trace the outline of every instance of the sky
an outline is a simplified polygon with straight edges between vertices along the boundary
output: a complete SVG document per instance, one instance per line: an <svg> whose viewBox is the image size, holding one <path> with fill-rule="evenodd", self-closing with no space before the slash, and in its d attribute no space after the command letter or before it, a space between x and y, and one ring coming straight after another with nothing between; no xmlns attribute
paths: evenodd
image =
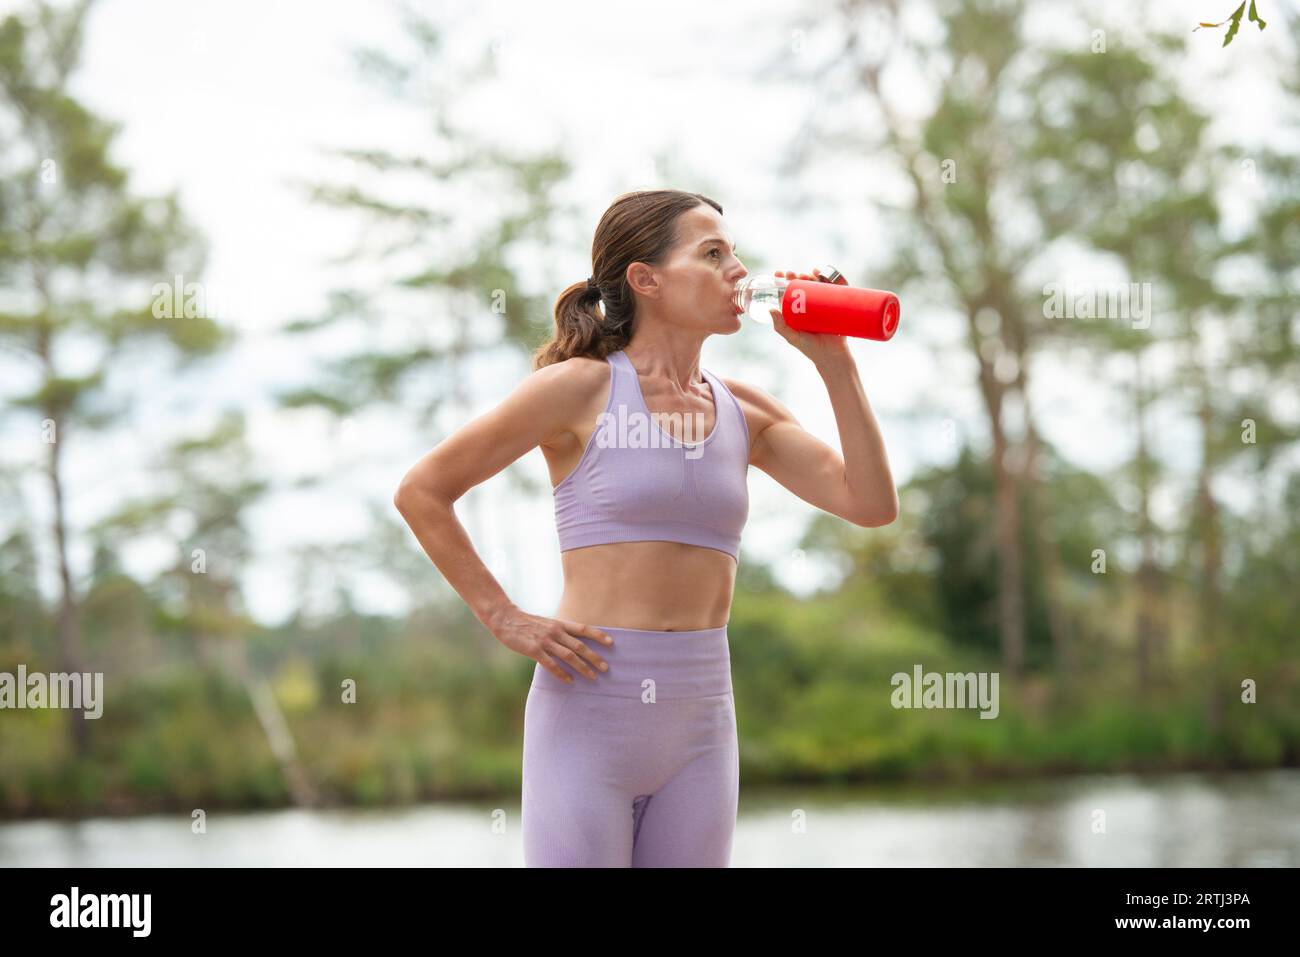
<svg viewBox="0 0 1300 957"><path fill-rule="evenodd" d="M320 312L339 274L332 262L356 238L349 218L308 201L302 185L338 171L326 153L331 147L411 146L419 141L409 113L395 109L358 79L349 52L361 43L392 49L402 43L385 3L104 0L92 15L77 91L94 110L122 124L114 152L141 194L175 190L211 248L204 280L244 337L234 354L177 382L162 365L114 369L123 384L148 397L128 430L87 438L68 456L73 525L84 526L151 481L147 466L104 470L105 461L139 462L228 403L247 408L258 469L275 477L283 488L249 513L261 557L241 575L251 613L270 624L296 605L293 548L365 534L367 501L387 505L404 471L446 435L436 423L414 423L390 411L341 427L317 412L278 410L271 391L312 382L316 354L276 334L280 324ZM553 294L590 273L590 232L610 199L628 189L695 184L663 181L648 158L666 151L674 167L721 186L726 220L739 245L782 269L834 262L855 285L873 285L870 268L882 261L880 213L835 199L849 171L824 161L802 171L795 182L778 166L782 144L810 110L833 108L805 83L786 79L777 65L814 61L839 39L817 21L835 5L763 1L694 4L672 0L654 7L600 2L418 4L439 19L460 11L445 53L462 64L492 53L499 79L457 92L453 109L462 122L522 150L565 146L577 168L561 196L581 210L572 241L533 265ZM897 485L928 463L951 460L955 434L986 441L970 360L936 349L963 336L959 317L909 308L905 299L899 333L891 342L851 342L869 401L883 428ZM518 500L495 480L470 493L481 503L469 530L480 554L518 605L541 615L553 611L562 587L550 499ZM1045 434L1078 466L1105 470L1126 459L1133 440L1130 418L1113 393L1097 394L1091 374L1069 359L1036 366L1034 401ZM1276 37L1247 28L1225 52L1207 32L1198 33L1186 72L1225 140L1246 143L1269 137L1274 115L1263 47ZM826 391L813 366L767 327L747 324L736 336L706 342L701 363L715 373L755 383L785 402L808 431L840 447ZM814 510L753 468L744 553L769 563L789 587L803 593L833 579L795 547ZM523 356L478 370L471 415L495 405L528 372ZM1226 17L1230 0L1167 0L1146 5L1149 21L1171 24ZM1194 468L1198 439L1190 424L1170 419L1154 431L1159 451L1182 469ZM357 597L368 610L400 612L404 596L377 569L362 578ZM141 576L170 562L173 544L156 540L133 545L121 560ZM1122 2L1087 7L1115 42L1136 41ZM23 490L36 521L48 522L48 494L34 470ZM1086 34L1096 23L1044 21L1035 14L1032 30ZM1182 498L1175 487L1157 497L1157 516L1176 521ZM522 463L544 488L549 483L541 452L534 449ZM294 491L294 478L345 474L318 490ZM1220 493L1247 505L1252 490L1227 483ZM42 561L42 584L54 593L53 561ZM24 438L5 433L4 448L21 456ZM84 572L91 556L78 548L73 563Z"/></svg>

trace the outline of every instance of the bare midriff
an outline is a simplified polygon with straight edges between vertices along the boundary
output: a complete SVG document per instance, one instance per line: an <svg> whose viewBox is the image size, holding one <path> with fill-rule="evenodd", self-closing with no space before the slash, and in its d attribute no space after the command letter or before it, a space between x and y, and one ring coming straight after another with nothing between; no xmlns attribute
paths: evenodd
<svg viewBox="0 0 1300 957"><path fill-rule="evenodd" d="M721 550L674 542L654 541L606 543L561 552L565 585L554 617L590 624L643 630L682 631L724 627L728 622L738 562Z"/></svg>

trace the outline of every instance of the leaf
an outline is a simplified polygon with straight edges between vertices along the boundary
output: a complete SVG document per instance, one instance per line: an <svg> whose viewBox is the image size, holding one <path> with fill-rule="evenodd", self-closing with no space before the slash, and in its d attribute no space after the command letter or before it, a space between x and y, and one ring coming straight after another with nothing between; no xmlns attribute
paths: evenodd
<svg viewBox="0 0 1300 957"><path fill-rule="evenodd" d="M1262 30L1266 27L1266 22L1259 17L1256 10L1255 0L1251 0L1249 10L1249 20L1259 23L1259 29Z"/></svg>
<svg viewBox="0 0 1300 957"><path fill-rule="evenodd" d="M1231 16L1231 24L1225 36L1222 46L1226 47L1232 40L1239 29L1246 6L1245 0L1242 3Z"/></svg>

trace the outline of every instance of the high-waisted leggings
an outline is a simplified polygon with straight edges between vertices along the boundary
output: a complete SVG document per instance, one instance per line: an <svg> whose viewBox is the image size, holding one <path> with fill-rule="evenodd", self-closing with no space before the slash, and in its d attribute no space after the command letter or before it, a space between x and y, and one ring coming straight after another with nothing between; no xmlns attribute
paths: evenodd
<svg viewBox="0 0 1300 957"><path fill-rule="evenodd" d="M739 756L726 627L683 631L652 631L596 625L613 637L613 646L586 641L610 667L592 681L563 662L559 665L575 677L568 685L537 663L525 708L522 778L522 834L526 867L729 867L738 806Z"/></svg>

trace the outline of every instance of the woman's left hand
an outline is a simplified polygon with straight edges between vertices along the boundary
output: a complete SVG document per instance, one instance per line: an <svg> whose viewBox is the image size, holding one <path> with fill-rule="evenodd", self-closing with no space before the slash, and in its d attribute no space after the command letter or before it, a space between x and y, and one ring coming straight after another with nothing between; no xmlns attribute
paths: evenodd
<svg viewBox="0 0 1300 957"><path fill-rule="evenodd" d="M773 326L784 338L818 365L826 361L833 361L850 355L846 336L805 332L793 329L785 321L779 308L772 308ZM776 271L775 276L790 279L816 280L823 282L832 282L825 276L821 275L819 267L814 267L811 274L803 273L797 274L792 271ZM849 285L847 279L841 274L834 283L842 285Z"/></svg>

